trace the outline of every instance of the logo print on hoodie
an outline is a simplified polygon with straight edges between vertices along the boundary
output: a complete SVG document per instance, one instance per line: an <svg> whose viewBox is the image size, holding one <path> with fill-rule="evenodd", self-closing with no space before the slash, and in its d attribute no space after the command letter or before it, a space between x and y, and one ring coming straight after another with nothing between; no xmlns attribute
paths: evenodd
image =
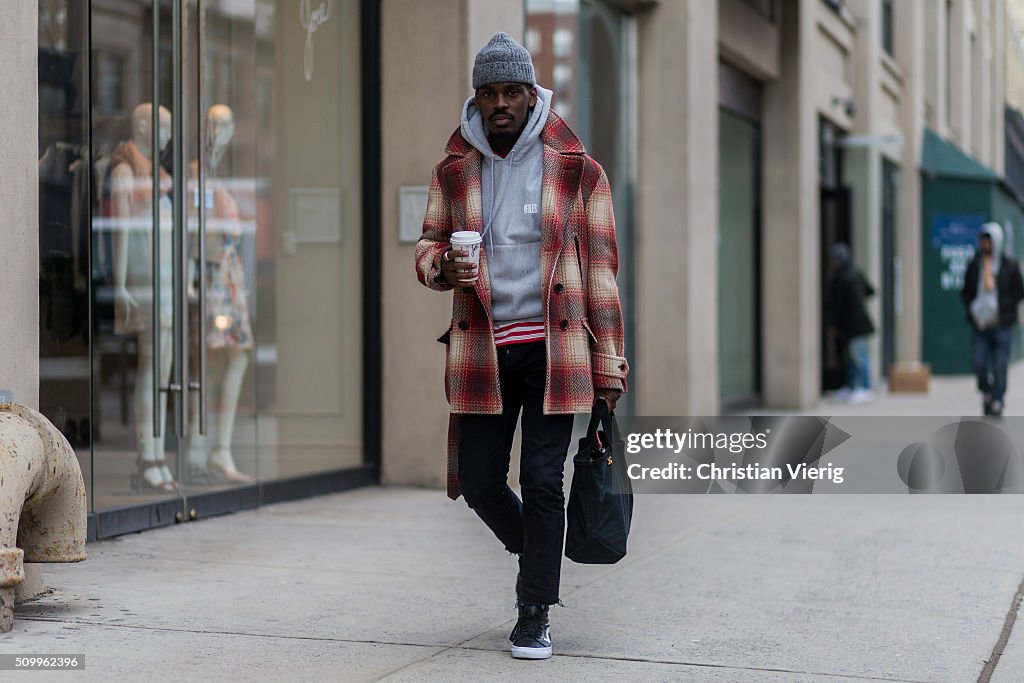
<svg viewBox="0 0 1024 683"><path fill-rule="evenodd" d="M538 213L538 204L534 203L524 204L524 214L534 214Z"/></svg>

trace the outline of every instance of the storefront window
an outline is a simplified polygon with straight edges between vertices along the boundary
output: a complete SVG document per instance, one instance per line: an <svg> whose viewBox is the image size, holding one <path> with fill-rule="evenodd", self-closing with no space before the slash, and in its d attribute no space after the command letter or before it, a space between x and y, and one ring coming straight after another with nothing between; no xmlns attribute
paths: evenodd
<svg viewBox="0 0 1024 683"><path fill-rule="evenodd" d="M361 76L360 0L217 2L39 0L40 91L41 407L75 446L89 483L90 505L97 511L166 502L154 515L227 488L352 468L363 464Z"/></svg>

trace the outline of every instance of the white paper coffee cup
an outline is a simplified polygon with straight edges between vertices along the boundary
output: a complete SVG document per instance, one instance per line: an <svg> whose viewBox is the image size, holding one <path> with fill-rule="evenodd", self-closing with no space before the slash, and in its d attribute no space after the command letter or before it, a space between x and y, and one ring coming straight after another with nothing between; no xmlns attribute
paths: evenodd
<svg viewBox="0 0 1024 683"><path fill-rule="evenodd" d="M468 262L473 264L479 266L480 253L482 242L482 238L481 234L475 231L457 231L452 233L450 241L453 250L459 250L468 252L468 256L458 257L453 260L460 262ZM475 281L475 277L468 281L466 282Z"/></svg>

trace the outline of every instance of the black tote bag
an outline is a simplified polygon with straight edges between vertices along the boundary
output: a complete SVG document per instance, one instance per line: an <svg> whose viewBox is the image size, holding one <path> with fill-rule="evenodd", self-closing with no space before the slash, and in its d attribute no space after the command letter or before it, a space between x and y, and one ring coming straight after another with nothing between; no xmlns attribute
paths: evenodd
<svg viewBox="0 0 1024 683"><path fill-rule="evenodd" d="M614 564L625 556L633 508L633 494L624 457L625 449L612 413L604 400L596 400L586 436L580 439L578 451L573 460L574 468L567 510L567 529L565 554L570 560L585 564ZM595 440L600 426L602 447L598 447Z"/></svg>

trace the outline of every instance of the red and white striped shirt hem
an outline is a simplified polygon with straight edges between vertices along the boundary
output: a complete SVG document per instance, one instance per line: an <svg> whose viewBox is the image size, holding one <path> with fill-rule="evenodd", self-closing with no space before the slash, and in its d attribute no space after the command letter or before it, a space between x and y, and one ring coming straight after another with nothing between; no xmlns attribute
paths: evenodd
<svg viewBox="0 0 1024 683"><path fill-rule="evenodd" d="M494 332L495 342L497 347L545 340L544 322L513 322L495 326Z"/></svg>

